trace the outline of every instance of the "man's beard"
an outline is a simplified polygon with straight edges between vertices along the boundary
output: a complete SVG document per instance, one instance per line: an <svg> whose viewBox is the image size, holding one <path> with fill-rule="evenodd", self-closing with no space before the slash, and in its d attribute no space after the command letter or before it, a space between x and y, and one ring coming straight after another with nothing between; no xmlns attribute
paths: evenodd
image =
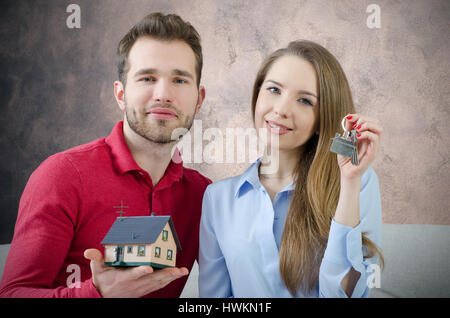
<svg viewBox="0 0 450 318"><path fill-rule="evenodd" d="M163 144L173 143L178 141L179 134L173 137L172 136L172 132L176 129L181 128L185 128L186 133L192 126L195 112L191 115L185 115L171 106L169 105L153 105L151 108L157 107L168 108L176 112L179 121L181 121L178 126L170 127L170 122L177 119L164 120L166 119L153 119L157 123L152 125L146 121L146 117L151 115L144 114L138 118L136 109L128 106L127 102L125 105L126 116L129 127L137 134L146 139L154 143Z"/></svg>

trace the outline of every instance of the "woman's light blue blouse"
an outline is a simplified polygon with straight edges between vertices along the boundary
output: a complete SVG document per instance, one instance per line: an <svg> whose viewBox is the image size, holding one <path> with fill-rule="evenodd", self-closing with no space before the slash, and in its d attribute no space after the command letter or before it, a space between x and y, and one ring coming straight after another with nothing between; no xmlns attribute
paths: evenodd
<svg viewBox="0 0 450 318"><path fill-rule="evenodd" d="M285 221L294 188L293 182L277 194L273 202L259 180L258 171L260 159L254 163L241 175L216 182L208 186L204 195L200 228L199 271L199 297L292 297L282 280L279 269L279 250ZM320 267L319 282L307 296L298 290L296 297L347 297L341 286L341 280L352 267L361 274L351 297L367 297L373 284L369 283L373 276L375 258L363 258L364 249L362 245L361 232L368 232L367 236L379 247L381 246L381 203L378 179L373 169L369 167L363 175L359 199L360 205L360 223L354 228L342 225L332 220L326 249Z"/></svg>

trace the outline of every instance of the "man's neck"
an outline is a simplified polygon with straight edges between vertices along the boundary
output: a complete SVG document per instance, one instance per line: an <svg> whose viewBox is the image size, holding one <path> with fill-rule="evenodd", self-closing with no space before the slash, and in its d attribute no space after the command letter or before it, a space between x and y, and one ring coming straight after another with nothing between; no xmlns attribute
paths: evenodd
<svg viewBox="0 0 450 318"><path fill-rule="evenodd" d="M124 122L123 131L125 140L132 155L139 167L148 172L155 186L162 178L172 158L171 153L174 143L169 143L163 144L152 142L137 134L131 129L125 121Z"/></svg>

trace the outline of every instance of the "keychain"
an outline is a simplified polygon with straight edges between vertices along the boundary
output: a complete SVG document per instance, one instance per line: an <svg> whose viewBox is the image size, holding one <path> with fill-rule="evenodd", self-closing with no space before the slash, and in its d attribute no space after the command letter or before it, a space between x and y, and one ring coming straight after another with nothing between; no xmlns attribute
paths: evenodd
<svg viewBox="0 0 450 318"><path fill-rule="evenodd" d="M346 118L344 117L341 123L342 129L343 127L344 133L341 137L339 133L336 133L335 137L330 139L334 140L331 145L330 151L350 158L353 165L358 165L357 145L356 130L347 131L345 127L345 122Z"/></svg>

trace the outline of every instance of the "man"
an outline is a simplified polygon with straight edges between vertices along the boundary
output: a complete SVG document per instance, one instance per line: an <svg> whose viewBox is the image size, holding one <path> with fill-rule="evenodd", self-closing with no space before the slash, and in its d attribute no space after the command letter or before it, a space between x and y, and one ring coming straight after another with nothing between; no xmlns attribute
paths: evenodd
<svg viewBox="0 0 450 318"><path fill-rule="evenodd" d="M171 151L177 141L172 139L172 133L176 128L189 129L205 98L205 89L200 84L202 64L202 55L199 35L193 27L177 16L154 13L147 16L129 31L120 42L117 53L119 78L114 84L114 93L118 104L124 115L124 120L116 124L109 136L51 156L41 164L31 176L21 198L14 236L6 263L0 291L1 297L179 297L198 253L198 233L202 199L205 188L211 181L194 170L184 168L178 159L172 161ZM101 241L118 216L144 216L151 215L171 215L182 247L177 256L177 268L168 268L154 271L152 267L144 266L122 269L104 266ZM80 284L68 287L78 271L80 275Z"/></svg>

